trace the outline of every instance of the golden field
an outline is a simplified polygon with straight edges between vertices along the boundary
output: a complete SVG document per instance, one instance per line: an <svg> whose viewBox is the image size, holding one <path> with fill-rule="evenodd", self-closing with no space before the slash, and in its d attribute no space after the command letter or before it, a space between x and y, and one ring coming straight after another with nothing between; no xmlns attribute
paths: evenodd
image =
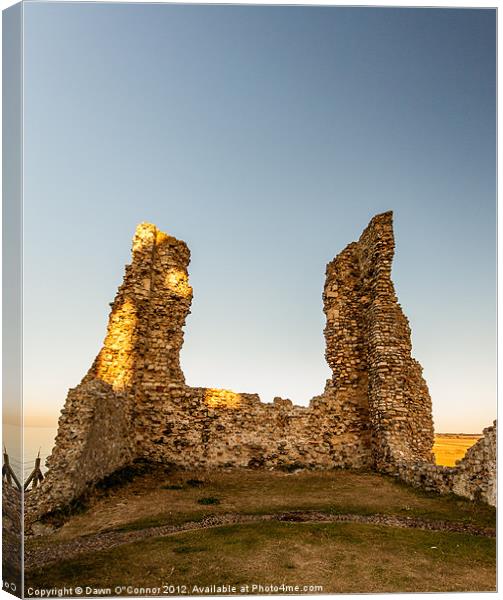
<svg viewBox="0 0 503 600"><path fill-rule="evenodd" d="M473 434L436 434L433 450L438 465L449 466L454 466L457 460L461 459L465 455L466 451L480 439L481 435Z"/></svg>

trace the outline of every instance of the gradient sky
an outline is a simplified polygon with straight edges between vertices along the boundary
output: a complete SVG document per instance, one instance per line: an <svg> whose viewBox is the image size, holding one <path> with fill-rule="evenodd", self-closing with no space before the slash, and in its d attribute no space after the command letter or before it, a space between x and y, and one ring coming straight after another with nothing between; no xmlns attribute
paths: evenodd
<svg viewBox="0 0 503 600"><path fill-rule="evenodd" d="M135 224L145 220L187 242L191 250L190 280L194 290L192 314L188 317L182 363L188 384L257 392L268 402L277 394L303 404L321 391L330 372L324 360L322 293L326 263L358 236L374 214L393 209L397 247L393 273L397 294L412 327L414 356L421 362L432 396L436 431L478 432L496 417L496 201L495 10L26 3L25 10L25 402L29 424L54 425L69 387L77 386L102 344L111 303L129 257Z"/></svg>

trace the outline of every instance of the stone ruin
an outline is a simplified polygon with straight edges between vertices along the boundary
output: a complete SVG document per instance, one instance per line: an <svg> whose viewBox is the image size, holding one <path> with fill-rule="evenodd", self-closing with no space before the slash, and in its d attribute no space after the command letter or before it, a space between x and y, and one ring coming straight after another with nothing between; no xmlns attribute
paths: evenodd
<svg viewBox="0 0 503 600"><path fill-rule="evenodd" d="M26 495L25 507L29 521L70 504L102 479L138 459L186 467L311 468L372 468L398 477L414 485L444 493L453 492L495 504L495 424L455 468L435 466L432 451L434 437L430 398L420 364L411 357L410 326L397 300L391 276L394 243L391 211L374 217L357 241L350 244L327 266L324 293L326 359L333 373L321 394L311 399L309 406L294 406L290 400L277 397L272 404L262 403L257 394L187 386L178 358L183 342L183 328L193 297L187 270L191 254L186 244L146 223L139 224L134 237L131 262L112 305L105 341L91 368L77 387L70 390L61 416L54 449L47 461L48 474L40 487Z"/></svg>

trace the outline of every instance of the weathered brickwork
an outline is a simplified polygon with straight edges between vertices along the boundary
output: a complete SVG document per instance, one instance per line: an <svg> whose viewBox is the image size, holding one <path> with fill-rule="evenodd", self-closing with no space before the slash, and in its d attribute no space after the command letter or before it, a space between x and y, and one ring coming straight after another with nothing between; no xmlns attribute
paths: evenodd
<svg viewBox="0 0 503 600"><path fill-rule="evenodd" d="M324 295L326 358L333 373L322 393L311 400L308 407L294 406L290 400L277 398L270 404L262 403L256 394L190 387L185 382L179 359L185 321L190 311L192 296L187 269L191 255L185 243L165 234L150 224L141 224L134 235L132 260L113 304L104 345L81 384L70 392L60 419L55 449L48 460L49 472L42 486L27 496L27 512L32 518L68 504L99 480L138 458L190 467L241 466L253 468L376 468L400 476L415 484L413 463L437 469L432 463L433 428L430 397L418 363L411 356L410 328L396 297L390 273L394 250L391 212L375 216L357 242L349 244L327 267ZM459 475L456 489L465 496L474 497L483 483L462 483ZM478 479L486 481L485 466L480 466Z"/></svg>

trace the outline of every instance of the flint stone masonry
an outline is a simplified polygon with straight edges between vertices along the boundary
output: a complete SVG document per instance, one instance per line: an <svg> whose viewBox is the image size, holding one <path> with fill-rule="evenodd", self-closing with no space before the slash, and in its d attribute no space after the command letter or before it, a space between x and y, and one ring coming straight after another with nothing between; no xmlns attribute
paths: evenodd
<svg viewBox="0 0 503 600"><path fill-rule="evenodd" d="M411 357L410 328L396 297L391 277L394 242L391 211L374 217L357 242L349 244L327 267L324 295L326 358L332 372L323 392L311 400L308 407L294 406L289 399L275 398L272 404L262 403L256 394L187 386L178 360L183 341L183 327L193 299L187 269L191 255L185 243L159 231L153 224L139 224L133 242L132 259L113 303L104 344L88 373L77 388L70 390L60 418L55 447L46 464L50 468L42 485L27 495L26 508L30 520L68 505L106 476L140 458L184 467L315 468L373 468L391 473L416 485L421 483L417 464L435 480L442 479L444 471L432 463L433 427L430 396L418 362ZM487 479L493 471L484 465L493 458L492 448L469 464L479 464L477 480L461 474L474 470L460 465L449 489L470 497L492 497L493 492L476 492L491 487Z"/></svg>

